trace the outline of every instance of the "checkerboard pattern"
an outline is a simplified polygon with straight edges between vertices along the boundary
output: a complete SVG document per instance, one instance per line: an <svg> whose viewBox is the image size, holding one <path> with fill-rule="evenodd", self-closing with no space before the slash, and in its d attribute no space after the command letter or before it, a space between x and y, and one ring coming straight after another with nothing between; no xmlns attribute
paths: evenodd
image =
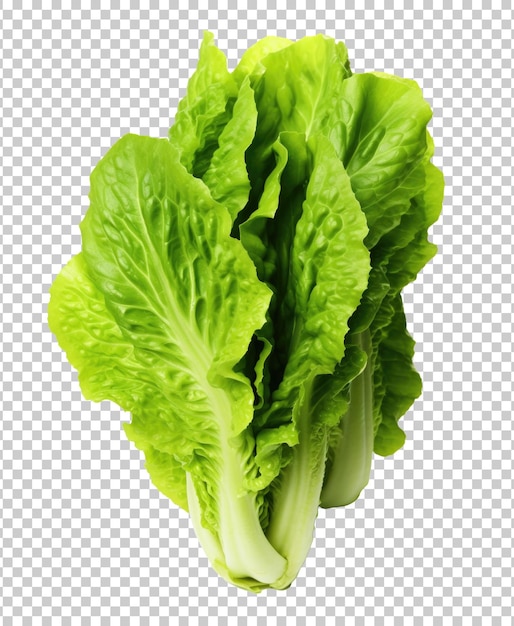
<svg viewBox="0 0 514 626"><path fill-rule="evenodd" d="M36 1L30 11L4 4L0 19L2 304L1 397L0 624L201 625L338 624L511 624L513 612L513 442L512 401L513 151L512 10L459 8L414 10L412 4L362 2L366 9L302 0L293 8L279 8L279 2L194 1L187 4L172 0L166 9L151 1L149 10L100 9L46 10ZM80 249L79 223L86 209L90 170L116 139L128 131L164 137L197 58L199 42L205 29L213 30L232 67L249 44L270 33L295 39L321 31L346 42L355 71L381 70L417 79L435 112L431 128L437 148L434 162L444 170L447 184L443 217L431 232L440 254L404 294L410 327L417 341L416 362L424 381L424 393L403 421L409 441L393 458L375 458L372 479L359 501L347 508L320 512L311 552L296 582L285 592L268 591L256 596L227 585L210 568L187 517L151 486L140 453L126 441L120 425L129 417L108 402L97 405L82 400L76 376L47 328L48 288L63 264Z"/></svg>

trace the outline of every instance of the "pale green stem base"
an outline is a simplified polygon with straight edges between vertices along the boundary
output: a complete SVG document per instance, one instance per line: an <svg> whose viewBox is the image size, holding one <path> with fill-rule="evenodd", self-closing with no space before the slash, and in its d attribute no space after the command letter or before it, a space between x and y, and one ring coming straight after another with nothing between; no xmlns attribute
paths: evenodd
<svg viewBox="0 0 514 626"><path fill-rule="evenodd" d="M350 407L342 419L342 434L335 452L333 462L326 477L321 496L321 506L325 508L348 505L356 500L369 481L372 458L374 437L373 424L373 391L370 360L371 348L371 339L370 334L368 330L355 335L354 343L367 353L368 361L363 372L350 383Z"/></svg>

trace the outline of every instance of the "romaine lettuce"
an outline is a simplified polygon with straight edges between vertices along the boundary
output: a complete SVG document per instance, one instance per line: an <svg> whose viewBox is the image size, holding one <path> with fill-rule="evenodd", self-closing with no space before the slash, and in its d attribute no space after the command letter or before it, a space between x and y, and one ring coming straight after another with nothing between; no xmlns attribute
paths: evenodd
<svg viewBox="0 0 514 626"><path fill-rule="evenodd" d="M208 32L201 47L199 62L166 140L128 135L119 140L100 161L91 175L90 206L82 223L82 249L54 280L48 311L49 325L78 373L83 396L94 401L112 400L132 415L125 434L145 454L147 470L157 488L190 514L199 538L214 568L228 581L254 592L269 587L285 589L294 581L309 549L318 508L351 504L368 482L373 451L387 456L403 445L406 437L397 423L421 392L421 381L412 364L414 342L407 331L401 292L436 252L426 233L441 211L443 184L441 173L431 163L433 144L426 128L432 113L415 82L379 73L352 74L345 45L320 35L293 42L277 37L265 38L248 50L232 73Z"/></svg>

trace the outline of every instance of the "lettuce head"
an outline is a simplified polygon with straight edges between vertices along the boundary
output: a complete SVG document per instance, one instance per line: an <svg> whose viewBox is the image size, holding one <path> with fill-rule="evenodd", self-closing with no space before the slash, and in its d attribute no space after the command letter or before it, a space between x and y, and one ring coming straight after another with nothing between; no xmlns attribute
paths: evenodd
<svg viewBox="0 0 514 626"><path fill-rule="evenodd" d="M132 415L125 434L143 452L153 485L189 514L212 565L227 581L251 591L290 587L307 556L319 507L336 507L352 503L368 483L373 452L388 456L404 445L405 435L398 422L421 392L421 380L413 366L414 343L407 330L401 293L436 252L426 233L441 211L444 178L431 161L434 147L426 128L432 113L415 81L380 73L352 74L345 45L322 35L292 41L269 36L248 49L233 72L228 72L226 59L207 32L201 47L199 61L166 139L129 134L119 140L98 163L91 175L90 206L81 225L82 251L70 260L52 284L48 314L50 327L78 375L84 397L94 401L111 400Z"/></svg>

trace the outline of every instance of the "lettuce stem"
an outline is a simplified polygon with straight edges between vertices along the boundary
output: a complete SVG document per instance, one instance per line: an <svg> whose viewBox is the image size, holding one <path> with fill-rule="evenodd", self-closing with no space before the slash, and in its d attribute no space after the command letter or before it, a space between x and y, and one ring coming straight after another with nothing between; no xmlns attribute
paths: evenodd
<svg viewBox="0 0 514 626"><path fill-rule="evenodd" d="M306 386L304 398L301 402L297 420L300 437L299 444L292 449L293 459L284 469L273 492L272 514L266 536L275 549L287 559L287 568L282 577L271 586L277 589L287 589L296 577L306 558L312 543L315 521L317 517L324 472L325 460L327 452L327 430L323 427L316 429L316 434L313 433L310 410L312 382Z"/></svg>
<svg viewBox="0 0 514 626"><path fill-rule="evenodd" d="M369 329L356 334L351 338L353 343L366 352L368 358L365 370L350 383L350 403L348 411L343 417L341 423L342 434L339 440L331 466L329 467L321 495L321 506L325 508L349 505L356 500L369 480L372 457L374 436L373 425L373 399L372 370L370 362L371 348L371 338Z"/></svg>
<svg viewBox="0 0 514 626"><path fill-rule="evenodd" d="M261 528L256 494L244 492L242 466L243 458L239 455L237 446L226 445L223 450L223 469L217 497L219 516L216 535L202 524L202 508L195 489L194 479L188 471L186 476L189 512L198 538L216 571L226 579L243 588L253 591L260 591L281 577L286 567L286 561L269 542Z"/></svg>

